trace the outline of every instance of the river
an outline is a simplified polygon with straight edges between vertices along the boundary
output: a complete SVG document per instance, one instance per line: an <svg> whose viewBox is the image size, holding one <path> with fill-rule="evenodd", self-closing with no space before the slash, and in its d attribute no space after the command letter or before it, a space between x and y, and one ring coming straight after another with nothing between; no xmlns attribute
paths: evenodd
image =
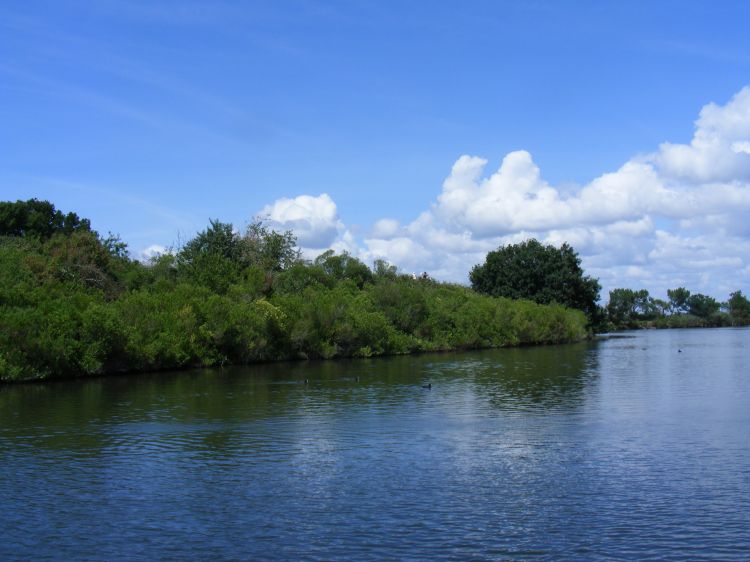
<svg viewBox="0 0 750 562"><path fill-rule="evenodd" d="M586 344L342 361L289 363L0 387L0 560L750 560L750 329L632 331Z"/></svg>

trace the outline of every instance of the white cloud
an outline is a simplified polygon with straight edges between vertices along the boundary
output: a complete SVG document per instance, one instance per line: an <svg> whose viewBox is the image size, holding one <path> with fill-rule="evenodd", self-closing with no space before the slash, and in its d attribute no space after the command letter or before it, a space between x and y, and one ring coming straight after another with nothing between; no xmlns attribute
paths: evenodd
<svg viewBox="0 0 750 562"><path fill-rule="evenodd" d="M608 290L617 287L647 288L656 296L665 296L666 290L680 285L724 299L732 290L746 289L750 278L750 86L737 93L726 105L708 104L701 110L691 144L662 143L654 153L632 158L615 171L605 173L580 188L557 188L546 182L529 152L521 150L506 154L496 172L484 175L488 160L464 154L455 162L434 202L407 225L386 217L376 222L360 245L339 219L336 205L327 194L278 200L262 210L276 225L293 229L304 247L345 250L369 263L381 257L405 271L426 271L438 279L467 282L471 266L482 262L488 251L533 237L556 246L568 242L580 253L586 272L601 279L604 301Z"/></svg>
<svg viewBox="0 0 750 562"><path fill-rule="evenodd" d="M139 253L139 260L145 262L149 261L153 258L170 252L166 247L157 244L153 244L143 249Z"/></svg>
<svg viewBox="0 0 750 562"><path fill-rule="evenodd" d="M263 208L260 213L261 217L268 219L273 227L284 230L292 230L297 237L298 242L303 248L324 249L333 245L344 225L339 221L337 206L328 194L324 193L318 196L301 195L292 199L282 198Z"/></svg>
<svg viewBox="0 0 750 562"><path fill-rule="evenodd" d="M663 143L653 156L653 160L659 167L661 172L665 177L699 183L705 182L746 180L750 179L750 103L750 87L745 87L739 92L723 107L713 103L704 106L696 123L696 130L690 145Z"/></svg>
<svg viewBox="0 0 750 562"><path fill-rule="evenodd" d="M389 239L394 237L398 232L400 227L399 222L393 219L384 218L377 221L374 225L372 231L372 236L376 238Z"/></svg>

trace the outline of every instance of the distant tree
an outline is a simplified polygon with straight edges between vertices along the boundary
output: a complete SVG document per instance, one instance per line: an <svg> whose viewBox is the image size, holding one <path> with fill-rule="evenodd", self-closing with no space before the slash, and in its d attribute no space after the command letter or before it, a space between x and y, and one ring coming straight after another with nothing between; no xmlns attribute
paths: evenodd
<svg viewBox="0 0 750 562"><path fill-rule="evenodd" d="M689 308L688 304L688 300L691 294L690 291L683 287L680 287L675 289L671 289L667 291L669 301L670 311L673 313L682 313L687 312Z"/></svg>
<svg viewBox="0 0 750 562"><path fill-rule="evenodd" d="M300 253L296 244L296 238L290 230L280 233L266 227L261 220L256 220L249 225L243 238L245 257L250 264L258 266L267 271L282 271L300 261Z"/></svg>
<svg viewBox="0 0 750 562"><path fill-rule="evenodd" d="M739 290L730 294L730 298L728 302L728 306L729 312L735 325L745 325L750 323L750 301Z"/></svg>
<svg viewBox="0 0 750 562"><path fill-rule="evenodd" d="M720 303L713 298L709 296L698 293L690 296L687 300L688 312L692 315L703 318L706 318L719 311Z"/></svg>
<svg viewBox="0 0 750 562"><path fill-rule="evenodd" d="M217 220L210 220L209 227L183 246L177 256L178 270L194 282L202 286L207 287L220 294L224 294L232 284L238 281L240 272L244 265L243 260L244 255L242 239L230 223L223 223Z"/></svg>
<svg viewBox="0 0 750 562"><path fill-rule="evenodd" d="M269 271L279 271L299 261L299 252L296 247L296 239L290 231L279 233L267 228L259 220L251 223L243 237L236 231L231 223L224 223L217 220L210 220L209 227L187 243L178 254L183 262L191 263L199 256L208 254L221 257L242 268L249 266L257 266Z"/></svg>
<svg viewBox="0 0 750 562"><path fill-rule="evenodd" d="M397 268L393 265L386 261L382 259L375 259L373 266L373 273L375 277L379 279L386 278L391 279L396 278L397 274Z"/></svg>
<svg viewBox="0 0 750 562"><path fill-rule="evenodd" d="M60 211L55 209L54 205L48 201L42 201L35 199L30 199L26 201L6 202L0 202L0 235L11 236L26 236L42 238L48 238L57 233L69 235L77 231L90 231L90 220L79 218L76 213L70 213L64 214Z"/></svg>
<svg viewBox="0 0 750 562"><path fill-rule="evenodd" d="M279 233L265 227L261 221L252 222L243 237L236 231L231 223L224 223L217 220L210 220L209 227L187 243L177 255L178 268L199 284L209 287L222 295L232 283L238 282L243 272L252 267L268 273L283 271L299 261L299 253L294 235L290 232Z"/></svg>
<svg viewBox="0 0 750 562"><path fill-rule="evenodd" d="M201 232L184 246L178 255L183 263L194 263L200 256L213 255L223 258L231 262L239 264L243 256L242 238L235 232L232 223L224 223L212 219L207 229Z"/></svg>
<svg viewBox="0 0 750 562"><path fill-rule="evenodd" d="M517 299L527 299L542 304L555 302L566 306L584 311L590 320L596 315L600 288L598 280L585 275L580 265L581 260L571 246L566 243L559 248L551 245L544 245L534 239L522 243L505 246L488 253L484 264L474 266L470 273L471 286L478 292L495 296Z"/></svg>
<svg viewBox="0 0 750 562"><path fill-rule="evenodd" d="M618 288L609 291L609 301L606 307L607 314L611 322L617 325L622 325L631 321L635 314L635 306L636 296L634 290L623 288Z"/></svg>
<svg viewBox="0 0 750 562"><path fill-rule="evenodd" d="M314 262L314 265L322 267L326 274L338 280L348 279L353 280L358 287L362 288L365 283L374 281L372 272L364 263L345 252L337 255L333 250L328 250L317 257Z"/></svg>
<svg viewBox="0 0 750 562"><path fill-rule="evenodd" d="M101 239L101 243L112 256L125 259L129 257L129 251L126 243L121 239L119 235L115 235L110 232L107 237Z"/></svg>
<svg viewBox="0 0 750 562"><path fill-rule="evenodd" d="M639 319L644 320L650 320L655 318L658 314L658 308L653 298L649 294L648 290L644 289L636 291L636 313Z"/></svg>
<svg viewBox="0 0 750 562"><path fill-rule="evenodd" d="M612 290L609 294L610 298L607 307L607 313L611 321L617 325L621 325L638 320L649 320L653 319L659 315L659 307L654 299L651 298L648 291L644 289L640 290L635 290L620 288Z"/></svg>

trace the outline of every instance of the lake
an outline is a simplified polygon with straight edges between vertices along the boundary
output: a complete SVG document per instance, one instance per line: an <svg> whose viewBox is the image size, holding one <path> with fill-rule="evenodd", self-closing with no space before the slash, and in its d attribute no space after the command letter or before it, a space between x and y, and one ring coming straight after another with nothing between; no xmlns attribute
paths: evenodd
<svg viewBox="0 0 750 562"><path fill-rule="evenodd" d="M0 559L5 560L720 560L750 560L750 329L634 331L583 344L344 361L289 363L0 387Z"/></svg>

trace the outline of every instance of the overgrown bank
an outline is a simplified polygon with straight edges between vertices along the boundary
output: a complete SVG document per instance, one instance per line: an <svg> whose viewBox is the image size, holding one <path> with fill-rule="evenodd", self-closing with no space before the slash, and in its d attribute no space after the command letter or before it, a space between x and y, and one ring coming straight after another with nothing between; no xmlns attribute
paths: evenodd
<svg viewBox="0 0 750 562"><path fill-rule="evenodd" d="M216 221L176 253L163 255L148 265L128 258L125 246L115 237L102 238L74 214L62 215L49 203L33 201L0 204L0 347L0 380L12 381L291 359L346 357L577 341L587 337L587 319L582 312L559 306L480 295L469 288L401 275L385 262L376 262L372 269L351 256L326 252L310 263L300 259L291 233L279 234L254 223L241 235L229 225Z"/></svg>

